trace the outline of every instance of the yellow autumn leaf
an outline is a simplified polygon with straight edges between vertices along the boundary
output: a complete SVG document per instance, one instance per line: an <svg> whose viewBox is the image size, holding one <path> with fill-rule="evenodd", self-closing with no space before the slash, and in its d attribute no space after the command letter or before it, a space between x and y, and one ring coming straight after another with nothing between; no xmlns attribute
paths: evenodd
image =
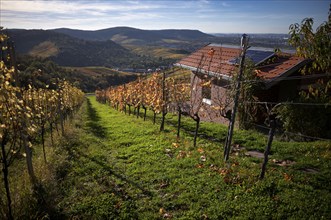
<svg viewBox="0 0 331 220"><path fill-rule="evenodd" d="M160 214L163 214L167 211L163 208L160 208L159 211Z"/></svg>
<svg viewBox="0 0 331 220"><path fill-rule="evenodd" d="M200 153L204 153L204 150L202 148L198 148L197 151Z"/></svg>
<svg viewBox="0 0 331 220"><path fill-rule="evenodd" d="M172 143L172 145L174 148L178 148L180 145L177 143Z"/></svg>

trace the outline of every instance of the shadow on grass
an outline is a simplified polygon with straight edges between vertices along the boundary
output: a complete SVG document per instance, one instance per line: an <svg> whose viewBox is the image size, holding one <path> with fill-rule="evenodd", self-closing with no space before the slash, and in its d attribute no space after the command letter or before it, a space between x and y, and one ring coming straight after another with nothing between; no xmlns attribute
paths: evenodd
<svg viewBox="0 0 331 220"><path fill-rule="evenodd" d="M118 173L114 172L112 168L108 165L106 164L102 161L98 159L92 157L85 154L81 154L81 156L86 158L100 166L106 171L107 171L109 175L112 175L122 181L125 182L138 189L142 192L143 195L150 197L152 197L152 193L149 191L145 189L141 186L135 182Z"/></svg>
<svg viewBox="0 0 331 220"><path fill-rule="evenodd" d="M87 125L90 131L97 137L102 138L106 138L106 129L102 126L100 124L100 118L95 109L96 108L93 108L91 103L89 99L87 99L87 110L88 120Z"/></svg>

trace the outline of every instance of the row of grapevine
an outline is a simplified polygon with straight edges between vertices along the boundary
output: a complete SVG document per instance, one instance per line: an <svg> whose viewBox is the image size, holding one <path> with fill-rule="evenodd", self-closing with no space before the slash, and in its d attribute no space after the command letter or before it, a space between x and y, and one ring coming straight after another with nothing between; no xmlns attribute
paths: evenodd
<svg viewBox="0 0 331 220"><path fill-rule="evenodd" d="M22 156L26 158L28 172L33 186L37 185L37 179L34 173L32 159L32 147L35 140L41 136L43 146L44 158L46 163L46 158L44 142L44 137L46 126L49 126L51 131L53 126L61 125L63 133L63 125L65 118L81 105L84 99L84 93L75 87L65 81L59 82L57 91L46 88L34 88L30 86L27 88L22 88L16 85L14 78L19 74L14 67L8 67L2 59L0 62L0 141L1 149L0 156L0 161L2 165L3 181L6 193L8 210L4 217L8 219L13 219L11 207L11 200L9 184L9 167L17 157ZM0 37L1 43L9 38L2 34ZM6 48L1 48L3 54Z"/></svg>
<svg viewBox="0 0 331 220"><path fill-rule="evenodd" d="M153 122L155 123L156 114L161 113L162 115L160 129L162 131L164 127L165 116L170 108L172 112L177 111L178 118L177 125L177 137L180 137L181 115L188 115L194 120L196 125L195 127L193 144L196 145L199 127L201 117L207 118L209 117L213 117L213 115L209 115L212 109L217 115L224 117L228 107L231 103L231 99L228 100L222 93L218 91L218 87L214 88L214 93L220 95L214 98L214 104L209 106L203 102L202 89L198 89L194 85L192 89L190 84L197 84L202 88L208 88L211 92L211 81L214 79L200 78L195 74L193 78L190 81L182 77L177 77L173 75L169 77L170 74L180 70L173 69L167 72L157 73L152 74L148 79L139 79L133 82L123 85L115 87L111 87L105 90L96 90L96 97L99 102L108 103L115 108L126 113L127 109L131 115L131 108L134 107L134 111L138 117L140 108L144 108L144 120L146 116L146 110L149 109L154 112Z"/></svg>
<svg viewBox="0 0 331 220"><path fill-rule="evenodd" d="M167 79L165 72L161 73L153 73L150 78L144 79L139 78L138 80L116 87L111 87L105 90L96 90L96 97L99 102L108 103L115 108L126 113L131 114L131 108L133 107L135 113L139 116L140 107L144 109L144 121L146 117L146 109L151 110L154 114L154 124L155 122L156 114L162 113L163 122L165 116L170 108L176 108L177 111L182 111L184 104L188 102L189 98L190 84L183 82L182 78L168 77ZM160 130L163 129L161 124Z"/></svg>

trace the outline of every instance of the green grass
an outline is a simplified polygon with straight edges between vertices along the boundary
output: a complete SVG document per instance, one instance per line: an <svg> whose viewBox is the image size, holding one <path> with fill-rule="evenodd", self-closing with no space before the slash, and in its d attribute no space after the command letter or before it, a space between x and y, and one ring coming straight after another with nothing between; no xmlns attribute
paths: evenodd
<svg viewBox="0 0 331 220"><path fill-rule="evenodd" d="M176 116L168 114L165 132L159 132L159 120L153 125L150 111L147 120L113 110L109 106L95 102L95 97L90 96L72 122L72 126L66 128L66 134L53 149L47 149L49 160L48 169L52 178L43 177L41 170L37 176L42 177L49 209L38 212L48 214L50 218L67 219L161 219L165 218L180 219L329 219L331 207L331 166L331 142L286 142L274 141L265 179L258 180L262 160L245 156L245 151L250 150L262 151L266 143L266 136L252 131L236 131L232 142L246 148L241 152L231 154L229 163L223 163L223 144L228 127L218 124L202 123L196 149L193 145L193 138L189 131L194 131L194 122L189 118L183 117L183 128L180 139L176 140L176 128L170 124L176 122ZM296 162L290 166L279 166L271 161L274 160L290 160ZM308 168L313 169L318 172L304 172ZM40 168L43 160L39 160ZM209 141L215 138L219 141ZM24 218L28 214L20 216Z"/></svg>
<svg viewBox="0 0 331 220"><path fill-rule="evenodd" d="M192 147L192 136L182 131L182 138L176 141L176 128L168 124L165 132L159 132L159 124L153 125L151 120L144 121L140 118L113 110L109 106L97 103L94 97L90 97L82 110L82 119L76 122L76 129L62 154L68 155L58 168L58 177L60 198L56 208L67 218L98 219L159 219L171 217L175 219L221 219L225 218L242 219L292 218L299 219L326 219L330 217L331 204L330 165L331 160L330 143L324 142L298 143L274 142L271 159L290 159L296 161L293 166L281 167L271 162L269 163L266 178L262 181L258 180L261 160L247 157L242 153L231 155L230 163L224 165L222 157L222 145L226 132L226 127L209 123L202 123L200 132L220 138L221 144L199 137L197 149ZM234 142L249 149L263 150L266 140L264 136L251 131L235 131ZM184 128L193 130L194 124L189 118L184 118ZM303 168L314 168L319 171L315 173L303 172ZM175 121L175 116L168 115L167 121ZM207 159L202 161L202 156Z"/></svg>

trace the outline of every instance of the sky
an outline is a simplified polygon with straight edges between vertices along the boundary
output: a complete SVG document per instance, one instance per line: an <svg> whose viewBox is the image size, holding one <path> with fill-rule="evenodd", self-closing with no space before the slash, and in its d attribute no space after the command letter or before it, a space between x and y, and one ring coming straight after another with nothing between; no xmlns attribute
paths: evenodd
<svg viewBox="0 0 331 220"><path fill-rule="evenodd" d="M127 26L136 28L149 30L172 29L188 29L199 30L206 33L288 33L290 24L299 23L305 18L310 17L314 18L314 29L328 19L328 12L331 4L331 0L261 0L257 1L243 0L233 0L229 1L213 0L102 0L0 0L0 26L7 28L40 29L69 28L87 30L97 30L120 26Z"/></svg>

